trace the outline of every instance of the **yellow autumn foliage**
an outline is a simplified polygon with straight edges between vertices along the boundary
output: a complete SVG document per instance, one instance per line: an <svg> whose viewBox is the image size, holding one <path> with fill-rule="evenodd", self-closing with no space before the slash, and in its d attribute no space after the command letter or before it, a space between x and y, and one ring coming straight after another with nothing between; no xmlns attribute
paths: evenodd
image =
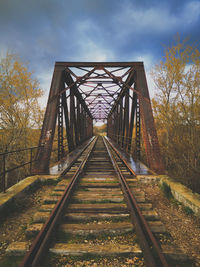
<svg viewBox="0 0 200 267"><path fill-rule="evenodd" d="M156 85L157 93L152 102L155 119L162 152L166 167L169 174L191 187L194 190L200 192L200 135L200 51L193 45L188 44L188 41L183 41L177 40L175 44L171 47L166 49L164 59L158 64L157 64L152 72L152 76Z"/></svg>
<svg viewBox="0 0 200 267"><path fill-rule="evenodd" d="M37 99L42 96L43 92L39 87L38 81L33 77L33 73L29 71L28 66L21 61L17 56L7 53L6 57L0 60L0 153L10 151L32 147L38 145L39 136L43 118L43 112L40 107ZM6 155L6 169L12 169L19 165L30 161L30 151L22 151L24 152L9 154ZM6 186L15 183L29 173L30 166L26 164L26 166L11 173L6 173ZM3 156L0 156L0 173L3 169ZM2 176L1 175L0 180L0 188L1 190Z"/></svg>
<svg viewBox="0 0 200 267"><path fill-rule="evenodd" d="M5 151L12 150L17 147L20 148L24 147L28 147L36 144L39 140L34 140L35 136L38 135L37 131L41 126L42 121L43 113L38 103L38 98L42 96L43 92L39 87L39 83L33 76L32 72L29 71L27 66L18 59L15 55L7 54L5 58L0 61L0 131L1 151Z"/></svg>

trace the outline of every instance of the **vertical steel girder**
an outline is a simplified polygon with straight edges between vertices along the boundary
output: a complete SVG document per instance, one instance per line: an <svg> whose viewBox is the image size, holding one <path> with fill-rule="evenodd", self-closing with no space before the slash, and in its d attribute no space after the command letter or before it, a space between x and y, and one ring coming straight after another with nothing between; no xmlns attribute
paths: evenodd
<svg viewBox="0 0 200 267"><path fill-rule="evenodd" d="M44 118L43 125L39 142L39 147L35 159L35 163L33 167L33 173L38 174L45 174L49 172L49 165L52 148L54 139L54 135L56 127L56 119L58 118L57 122L58 132L58 161L64 156L64 136L63 138L64 124L63 117L64 115L65 122L66 134L69 152L76 148L79 144L93 136L93 119L81 95L78 91L71 77L66 72L66 67L62 66L55 65L48 101ZM69 86L72 85L68 90L69 94L69 99L66 95L65 84Z"/></svg>
<svg viewBox="0 0 200 267"><path fill-rule="evenodd" d="M57 114L58 113L59 93L59 91L63 84L62 81L63 76L64 68L65 67L61 66L54 69L54 70L49 96L46 110L45 114L39 142L39 147L36 154L35 163L33 167L33 173L38 174L48 173L49 169L49 164L50 158L53 142L55 130Z"/></svg>
<svg viewBox="0 0 200 267"><path fill-rule="evenodd" d="M136 159L139 160L140 160L140 133L141 129L140 120L140 109L139 100L137 97L136 112Z"/></svg>
<svg viewBox="0 0 200 267"><path fill-rule="evenodd" d="M69 115L68 111L68 107L66 95L66 92L63 92L62 95L62 102L64 110L65 123L66 127L66 136L68 145L68 149L70 153L73 149L73 147L71 141L72 140L70 128Z"/></svg>
<svg viewBox="0 0 200 267"><path fill-rule="evenodd" d="M62 97L59 98L58 115L58 162L64 155L64 151L63 134L63 110Z"/></svg>
<svg viewBox="0 0 200 267"><path fill-rule="evenodd" d="M136 106L137 100L137 95L134 91L133 95L131 109L130 117L129 130L128 148L128 152L130 152L131 148L132 138L133 133L134 119Z"/></svg>
<svg viewBox="0 0 200 267"><path fill-rule="evenodd" d="M137 160L140 160L140 152L141 140L140 138L142 129L143 138L148 165L150 168L158 173L164 173L164 166L161 158L157 134L154 122L151 104L145 74L144 67L136 69L133 75L130 74L126 81L124 82L116 77L122 85L122 89L119 96L114 105L108 117L108 126L107 124L108 132L108 136L115 141L125 150L130 151L133 138L134 120L135 122L135 156ZM119 120L115 120L115 128L113 128L113 124L110 119L117 110ZM128 90L133 91L133 96L131 99ZM131 104L131 109L129 112L130 102ZM118 135L115 138L114 135ZM123 107L123 102L125 104ZM113 129L118 129L117 131Z"/></svg>
<svg viewBox="0 0 200 267"><path fill-rule="evenodd" d="M76 124L75 111L74 96L74 92L72 88L70 88L70 130L69 128L71 136L72 140L71 141L72 147L74 150L77 141L77 137Z"/></svg>
<svg viewBox="0 0 200 267"><path fill-rule="evenodd" d="M137 87L141 94L138 95L139 99L140 110L140 114L142 123L142 129L143 137L145 148L148 164L151 169L156 171L159 173L163 173L164 169L164 166L161 158L160 151L157 134L154 121L152 109L148 90L146 78L144 70L140 70L137 74Z"/></svg>
<svg viewBox="0 0 200 267"><path fill-rule="evenodd" d="M93 119L103 120L107 119L107 135L122 147L126 151L130 152L135 137L135 153L137 159L140 160L140 137L142 133L146 155L149 167L158 173L162 173L164 169L160 154L159 146L152 111L143 63L139 62L87 62L83 63L79 62L56 62L53 76L45 115L39 145L40 147L37 152L34 168L34 173L48 173L48 169L56 125L57 117L58 135L58 159L60 160L64 154L64 129L66 129L66 135L69 152L73 150L81 143L89 138L93 136ZM72 68L76 68L84 73L83 77L76 74ZM123 72L120 77L119 72ZM87 88L85 92L83 88ZM133 134L135 128L135 136Z"/></svg>
<svg viewBox="0 0 200 267"><path fill-rule="evenodd" d="M128 146L129 130L129 88L127 88L125 94L125 101L124 116L124 149L127 150Z"/></svg>

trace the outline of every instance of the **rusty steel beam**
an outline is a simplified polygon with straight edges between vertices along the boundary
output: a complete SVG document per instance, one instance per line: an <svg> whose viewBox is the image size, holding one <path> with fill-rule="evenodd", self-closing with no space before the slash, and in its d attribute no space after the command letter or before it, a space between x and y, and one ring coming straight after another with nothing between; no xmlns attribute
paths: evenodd
<svg viewBox="0 0 200 267"><path fill-rule="evenodd" d="M143 70L137 72L137 84L138 90L140 90L141 95L138 95L139 98L140 112L142 124L142 130L145 148L148 163L150 168L158 173L163 173L164 171L164 167L160 153L160 151L157 134L154 121L151 104L148 90L145 73L143 68ZM149 102L146 102L144 98L145 98L149 99Z"/></svg>
<svg viewBox="0 0 200 267"><path fill-rule="evenodd" d="M143 62L56 62L56 66L69 67L99 67L97 68L104 67L134 67L135 70L140 70L138 69L143 68Z"/></svg>
<svg viewBox="0 0 200 267"><path fill-rule="evenodd" d="M118 117L117 110L115 107L114 114L114 134L115 132L114 139L116 143L117 141L117 135L116 137L118 122Z"/></svg>
<svg viewBox="0 0 200 267"><path fill-rule="evenodd" d="M140 149L141 151L140 144L141 146L140 141L140 134L141 130L140 119L140 109L139 100L137 97L136 110L136 160L139 161L140 161Z"/></svg>
<svg viewBox="0 0 200 267"><path fill-rule="evenodd" d="M72 140L72 142L73 150L76 146L75 137L75 112L74 97L74 91L71 87L70 90L70 133Z"/></svg>
<svg viewBox="0 0 200 267"><path fill-rule="evenodd" d="M124 118L124 134L125 132L124 137L124 146L125 150L127 150L128 144L128 138L129 122L129 89L127 89L125 93L125 103Z"/></svg>
<svg viewBox="0 0 200 267"><path fill-rule="evenodd" d="M35 161L32 171L35 174L45 174L49 172L49 164L52 147L54 136L56 126L56 122L58 106L59 96L58 98L59 91L62 86L62 81L64 73L64 67L62 66L55 66L49 95L47 106L44 119L39 142L39 147L36 154Z"/></svg>
<svg viewBox="0 0 200 267"><path fill-rule="evenodd" d="M120 110L119 113L120 111L119 126L119 143L120 147L122 144L122 140L123 126L123 100L121 97L119 105L120 106Z"/></svg>
<svg viewBox="0 0 200 267"><path fill-rule="evenodd" d="M66 133L68 144L68 149L70 153L73 149L72 139L71 134L70 127L68 108L66 94L66 93L65 91L62 95L62 102L64 110L65 125L66 127Z"/></svg>
<svg viewBox="0 0 200 267"><path fill-rule="evenodd" d="M63 130L63 112L62 97L59 98L58 115L57 114L58 122L58 161L60 161L60 160L64 155L64 147Z"/></svg>
<svg viewBox="0 0 200 267"><path fill-rule="evenodd" d="M130 120L129 125L129 133L128 148L128 152L130 152L131 148L132 138L133 132L134 120L135 112L137 101L137 96L135 92L134 91L133 96L131 108Z"/></svg>
<svg viewBox="0 0 200 267"><path fill-rule="evenodd" d="M79 145L81 143L80 132L81 119L80 114L80 102L78 98L77 101L77 126L78 140Z"/></svg>

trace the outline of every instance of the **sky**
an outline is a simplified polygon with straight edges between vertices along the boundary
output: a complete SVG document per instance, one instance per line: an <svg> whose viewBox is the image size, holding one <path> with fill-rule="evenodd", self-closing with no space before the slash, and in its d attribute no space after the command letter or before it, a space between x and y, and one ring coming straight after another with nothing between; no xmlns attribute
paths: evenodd
<svg viewBox="0 0 200 267"><path fill-rule="evenodd" d="M164 49L172 45L178 32L182 40L188 36L190 43L199 43L200 39L200 0L0 0L0 56L3 57L7 51L18 54L23 61L29 63L30 70L34 71L35 77L39 80L41 88L45 90L45 95L40 101L44 107L46 103L55 61L143 61L145 66L150 94L152 97L155 92L155 87L152 79L150 75L151 69L161 60L164 55Z"/></svg>

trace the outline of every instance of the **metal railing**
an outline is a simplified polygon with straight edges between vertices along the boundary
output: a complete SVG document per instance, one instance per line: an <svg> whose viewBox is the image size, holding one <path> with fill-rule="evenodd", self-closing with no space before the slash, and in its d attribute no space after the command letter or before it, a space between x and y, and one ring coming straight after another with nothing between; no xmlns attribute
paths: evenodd
<svg viewBox="0 0 200 267"><path fill-rule="evenodd" d="M27 165L31 165L29 167L29 174L31 174L32 170L32 163L36 161L36 160L33 159L33 151L39 147L37 146L33 147L27 148L15 150L13 151L9 151L1 153L0 152L0 157L2 160L2 171L0 174L0 178L2 175L2 181L0 189L0 191L6 192L7 186L6 178L6 174L11 172L15 170L23 167ZM7 165L6 163L7 157L8 155L18 153L23 152L26 151L30 151L29 160L30 161L22 162L24 163L18 165L14 167L8 168L7 170L6 165Z"/></svg>
<svg viewBox="0 0 200 267"><path fill-rule="evenodd" d="M0 192L4 192L5 193L7 189L29 175L33 174L32 173L32 164L36 161L34 158L34 150L43 146L35 146L33 147L21 149L17 149L12 151L8 151L0 153ZM6 176L9 173L16 170L24 167L26 166L29 165L29 167L28 174L26 169L26 173L21 176L25 176L24 177L20 177L20 179L8 186L8 180ZM26 151L31 154L27 155L24 155L24 159L25 158L23 163L17 165L17 163L12 165L16 165L16 166L8 168L7 169L7 165L11 162L9 162L8 155L24 152ZM58 155L54 155L54 153L58 151L58 148L54 148L56 149L52 149L51 160L56 162L59 160ZM67 143L63 145L63 149L68 146L68 143ZM65 156L68 151L68 150L64 152L62 156ZM54 143L55 142L59 141L56 139L54 139ZM63 138L64 141L67 138ZM17 161L16 158L15 161Z"/></svg>

